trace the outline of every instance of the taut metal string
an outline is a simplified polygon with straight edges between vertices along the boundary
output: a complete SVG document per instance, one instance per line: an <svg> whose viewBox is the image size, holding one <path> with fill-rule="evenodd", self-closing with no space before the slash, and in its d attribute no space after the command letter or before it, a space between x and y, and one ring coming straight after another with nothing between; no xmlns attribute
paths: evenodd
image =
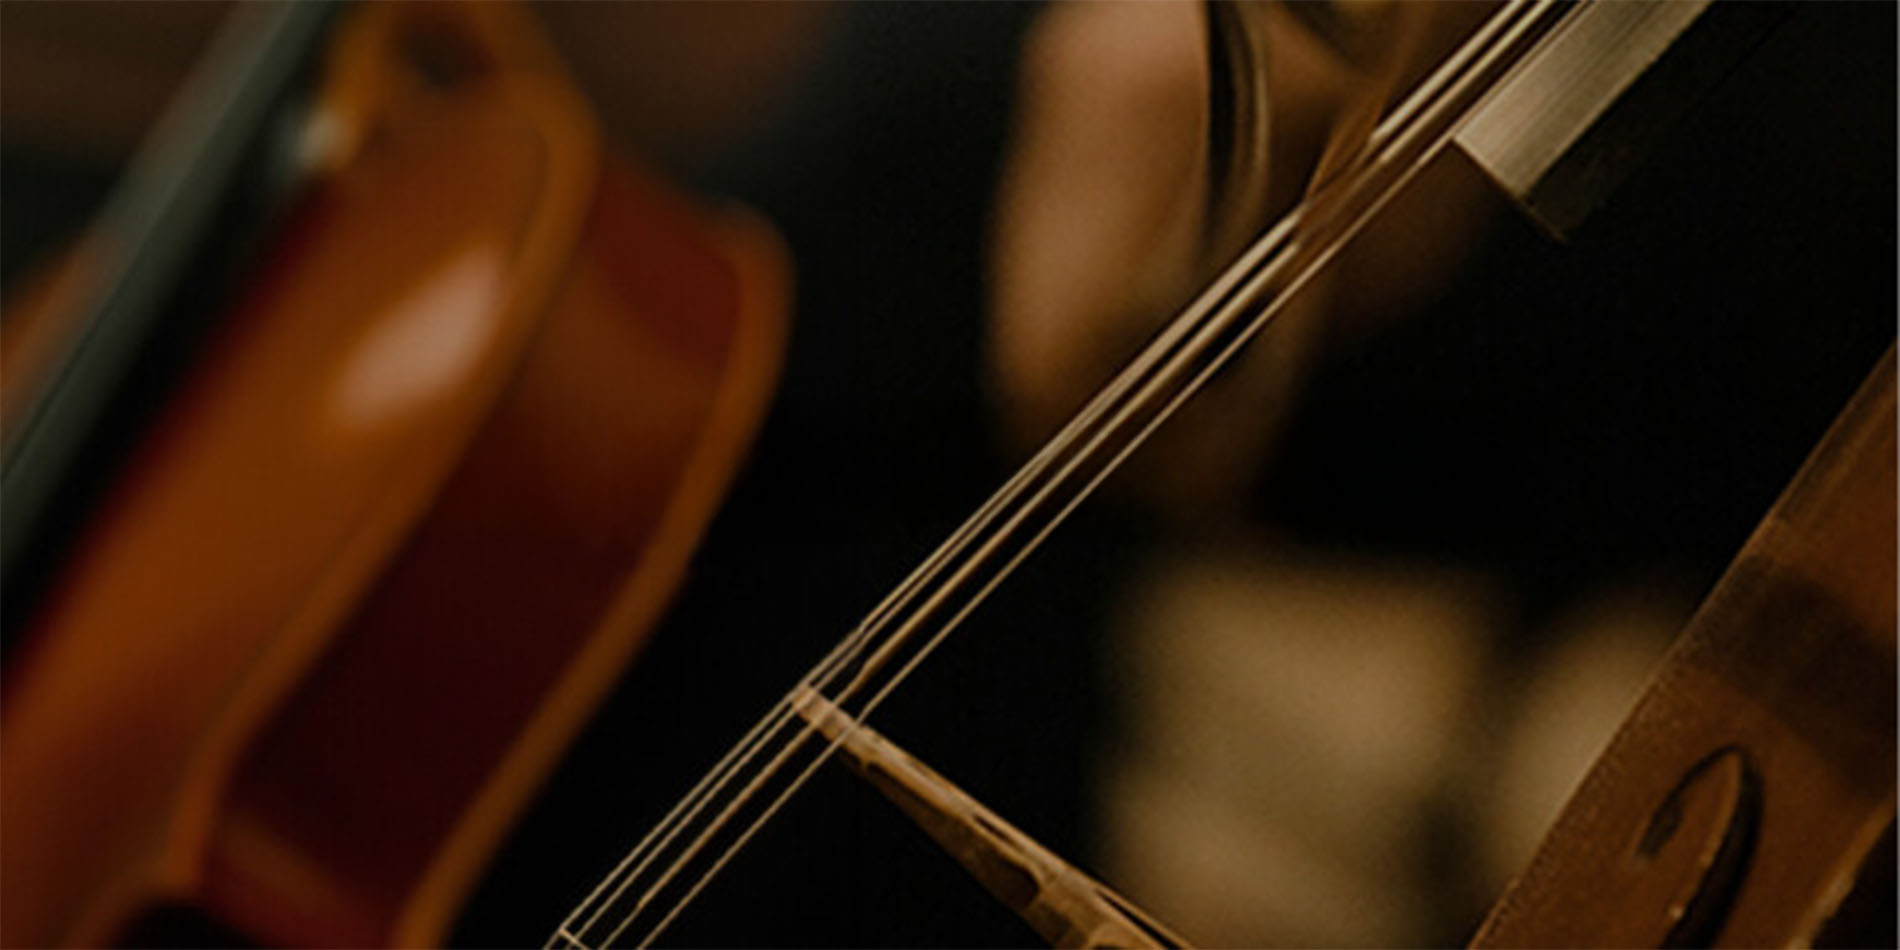
<svg viewBox="0 0 1900 950"><path fill-rule="evenodd" d="M586 897L550 937L547 947L603 948L634 932L643 946L652 942L725 864L832 753L845 736L814 743L815 726L795 714L794 698L812 689L860 723L958 623L1155 429L1265 327L1371 218L1447 144L1463 118L1558 9L1554 0L1515 0L1493 15L1376 128L1354 160L1259 239L1157 335L1106 387L756 724Z"/></svg>

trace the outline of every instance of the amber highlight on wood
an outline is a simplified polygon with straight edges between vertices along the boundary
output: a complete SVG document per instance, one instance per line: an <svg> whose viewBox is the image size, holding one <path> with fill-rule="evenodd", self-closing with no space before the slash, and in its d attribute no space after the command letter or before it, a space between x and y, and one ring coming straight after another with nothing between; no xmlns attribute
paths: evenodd
<svg viewBox="0 0 1900 950"><path fill-rule="evenodd" d="M333 48L328 121L345 122L347 144L301 204L85 529L6 673L0 941L9 946L113 944L152 907L186 905L265 945L359 946L436 943L507 826L657 620L764 410L785 329L786 257L766 227L738 213L711 213L602 155L592 118L515 11L501 6L372 5L358 9ZM468 44L474 69L447 88L401 80L389 61L418 22Z"/></svg>
<svg viewBox="0 0 1900 950"><path fill-rule="evenodd" d="M1571 799L1526 871L1510 886L1473 942L1478 947L1638 946L1804 946L1846 940L1892 945L1892 830L1895 814L1896 449L1895 358L1891 348L1775 505L1670 652L1638 705ZM1849 934L1827 928L1862 875L1887 882L1886 913L1855 916L1871 933Z"/></svg>

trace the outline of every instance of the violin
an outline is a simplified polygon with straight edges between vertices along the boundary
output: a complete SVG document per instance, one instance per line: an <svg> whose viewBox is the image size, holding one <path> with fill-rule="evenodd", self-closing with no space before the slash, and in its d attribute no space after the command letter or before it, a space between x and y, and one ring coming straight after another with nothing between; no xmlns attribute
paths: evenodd
<svg viewBox="0 0 1900 950"><path fill-rule="evenodd" d="M900 787L915 790L918 782L928 782L927 773L891 764L905 761L887 751L879 753L879 742L873 742L863 721L868 708L863 700L870 699L875 704L883 684L867 678L877 676L879 670L895 671L905 666L916 655L862 649L862 645L872 641L865 635L857 637L859 646L854 647L850 641L843 645L828 669L823 669L787 695L787 701L775 709L760 735L778 735L796 737L797 750L792 754L805 757L798 764L815 766L815 758L830 755L842 756L875 773L878 768L886 769L886 775L897 772L910 776ZM675 887L674 893L660 895L659 899L647 903L656 910L640 911L651 915L636 922L646 926L622 927L625 921L616 914L595 914L602 905L591 900L580 908L576 915L554 932L550 941L556 945L594 945L622 939L635 940L645 937L662 940L671 915L678 905L675 899L685 890L694 886L694 880L684 875L675 875L657 885L661 888ZM885 630L901 630L919 616L914 610L918 605L959 620L975 602L959 593L932 604L928 602L937 592L915 582L902 586L887 608L881 608L864 627L859 628L858 634L875 633L880 627ZM1010 545L997 548L1002 552L1000 559L993 555L987 560L960 560L956 548L946 548L947 554L930 560L918 577L927 580L930 572L948 569L955 572L971 565L977 565L966 573L976 585L963 591L976 590L978 598L988 590L982 585L993 583L1001 574L992 572L1000 562L1006 571L1026 549ZM1008 521L1017 511L1029 511L1032 519L1052 515L1058 518L1068 513L1061 506L1045 499L1031 508L1013 510L1001 504L986 507L978 516ZM1141 923L1152 919L1138 912L1126 918L1136 923L1116 933L1118 939L1127 940L1131 934L1164 945L1173 937L1165 928ZM993 837L987 840L1020 846L1024 855L1031 852L1012 831L996 831L990 817L970 819L992 829ZM1070 468L1065 475L1062 468L1076 457L1057 452L1052 455L1055 467L1043 470L1057 473L1058 479L1082 480L1078 469ZM614 910L611 899L615 891L638 894L638 888L619 888L619 881L610 879L609 884L595 894L610 894L609 910ZM826 695L813 699L812 688L814 684L824 687L846 686L853 688L841 693L833 689ZM975 847L972 852L980 858L995 856L1001 844ZM1118 899L1102 899L1099 892L1085 891L1085 895L1098 899L1090 905L1101 914L1100 905L1105 901L1112 908ZM1093 450L1113 456L1122 451L1127 445L1105 443ZM431 939L427 931L400 931L401 939ZM1310 234L1289 226L1280 236L1284 242L1291 234L1305 240ZM660 847L684 848L664 842L668 834L664 825L652 840L662 842ZM274 773L274 785L279 791L289 782L282 772ZM694 807L690 798L680 812L690 820ZM635 875L649 873L638 868L640 861L636 852L636 859L627 866L635 868ZM717 814L723 811L722 807L700 808L702 814ZM710 856L706 860L717 855L717 850L701 848L696 854ZM1316 190L1313 195L1322 202L1335 200L1334 195L1322 195ZM457 547L467 547L466 536L453 537ZM413 763L404 762L395 765L396 771L406 772ZM708 788L722 780L717 773L708 779ZM313 744L306 741L285 743L286 748ZM691 845L693 834L673 837ZM960 532L959 537L966 540L978 536L973 532ZM217 914L221 916L232 913L221 903ZM861 673L871 688L858 687ZM786 779L797 779L801 773L795 769ZM308 800L296 803L299 809L312 805ZM940 792L944 791L940 785L921 786ZM389 792L389 782L382 782L381 792ZM299 935L283 939L306 940L310 937ZM665 868L665 860L647 866ZM18 873L8 873L8 880L18 880ZM18 826L9 812L9 827ZM379 934L366 939L393 939ZM372 933L365 928L354 932L359 935ZM1250 310L1245 305L1234 308L1236 312ZM306 737L311 734L301 732L289 738ZM1086 443L1070 442L1071 450ZM361 826L353 825L349 831L353 835ZM599 921L607 921L607 927L595 927ZM1048 864L1033 865L1038 869L1046 869ZM960 801L952 796L940 801ZM9 681L9 695L16 691ZM651 932L654 925L662 927L658 932ZM736 755L743 756L747 754L743 748ZM928 629L928 623L914 626ZM436 660L436 654L429 653L430 660ZM14 773L8 772L9 786ZM406 744L404 748L417 748L412 744ZM326 768L321 772L328 775L331 769ZM919 644L919 639L912 639L910 643ZM494 503L484 500L484 507ZM412 670L417 667L412 663L407 666ZM13 727L9 724L9 740ZM390 721L383 717L378 723ZM1124 387L1125 393L1134 387ZM721 847L729 842L719 841ZM834 675L843 670L843 676Z"/></svg>
<svg viewBox="0 0 1900 950"><path fill-rule="evenodd" d="M524 13L507 5L261 5L240 9L188 95L74 260L8 317L7 596L24 629L5 675L4 942L10 946L121 944L237 936L264 943L352 946L437 943L511 821L662 611L763 412L785 333L787 260L769 228L741 212L707 209L603 150L593 117ZM219 202L275 200L240 276L215 288L221 262L184 259L231 224ZM292 106L296 179L268 199L227 197ZM201 337L167 386L152 385L151 353L196 326ZM92 499L72 491L103 458L117 462ZM16 565L52 563L39 586ZM121 446L70 438L118 430Z"/></svg>

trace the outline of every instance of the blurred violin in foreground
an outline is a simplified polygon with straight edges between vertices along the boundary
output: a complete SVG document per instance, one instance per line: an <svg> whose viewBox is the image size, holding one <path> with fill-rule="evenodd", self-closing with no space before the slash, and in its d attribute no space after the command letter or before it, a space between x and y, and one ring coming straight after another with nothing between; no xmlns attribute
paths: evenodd
<svg viewBox="0 0 1900 950"><path fill-rule="evenodd" d="M5 673L3 940L8 946L185 942L231 932L269 944L359 945L436 943L510 822L651 628L764 411L785 330L789 272L772 232L741 212L708 210L603 151L593 117L522 11L505 5L242 5L95 228L55 272L13 304L5 325L5 531L9 638L20 641Z"/></svg>

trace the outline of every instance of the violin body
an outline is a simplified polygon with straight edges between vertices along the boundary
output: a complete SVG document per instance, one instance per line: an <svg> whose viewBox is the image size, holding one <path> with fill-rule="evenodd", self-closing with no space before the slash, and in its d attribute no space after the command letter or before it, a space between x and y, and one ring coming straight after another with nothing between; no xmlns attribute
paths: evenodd
<svg viewBox="0 0 1900 950"><path fill-rule="evenodd" d="M1528 866L1495 905L1472 946L1876 946L1892 938L1895 793L1895 378L1890 348L1661 663L1645 693L1575 792Z"/></svg>
<svg viewBox="0 0 1900 950"><path fill-rule="evenodd" d="M364 5L338 29L318 110L333 150L177 389L155 415L52 579L6 672L3 943L16 947L161 939L152 911L183 906L226 929L268 944L376 945L436 942L507 826L656 620L763 412L785 327L786 260L768 229L741 214L713 214L603 156L586 107L508 8ZM404 58L418 44L454 44L459 60L450 75L418 75Z"/></svg>

